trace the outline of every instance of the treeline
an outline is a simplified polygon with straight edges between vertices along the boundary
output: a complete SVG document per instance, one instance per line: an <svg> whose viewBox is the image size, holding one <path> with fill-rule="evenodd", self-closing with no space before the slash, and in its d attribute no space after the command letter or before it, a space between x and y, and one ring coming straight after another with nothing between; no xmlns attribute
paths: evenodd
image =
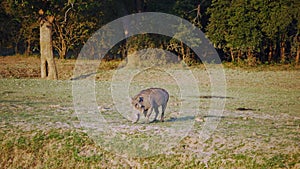
<svg viewBox="0 0 300 169"><path fill-rule="evenodd" d="M300 26L300 1L294 0L234 0L230 1L222 0L220 1L214 1L208 10L209 15L210 13L209 23L206 29L210 40L214 43L216 47L222 50L229 58L232 61L246 60L249 64L254 64L258 61L263 62L279 62L283 63L290 62L299 62L300 40L299 32Z"/></svg>
<svg viewBox="0 0 300 169"><path fill-rule="evenodd" d="M41 18L41 10L44 14L54 16L55 20L53 24L53 46L55 54L61 59L68 58L76 58L82 47L89 37L97 30L107 23L121 17L132 13L143 12L162 12L176 15L188 20L203 31L214 45L217 50L224 61L239 62L244 62L250 65L254 65L260 63L298 63L300 52L300 1L296 0L180 0L103 0L74 0L62 1L50 0L46 1L42 0L3 0L0 5L0 55L26 54L25 55L39 54L39 22ZM193 52L184 44L174 39L157 35L146 34L133 37L121 42L109 52L106 59L125 58L128 52L149 47L161 48L176 53L180 59L192 64L199 61Z"/></svg>

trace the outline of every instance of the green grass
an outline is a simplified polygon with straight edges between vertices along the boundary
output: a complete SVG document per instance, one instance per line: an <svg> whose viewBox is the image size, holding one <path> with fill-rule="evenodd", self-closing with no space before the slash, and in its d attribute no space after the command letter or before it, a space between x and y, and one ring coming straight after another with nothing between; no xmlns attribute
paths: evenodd
<svg viewBox="0 0 300 169"><path fill-rule="evenodd" d="M143 158L133 157L123 157L119 156L109 149L89 135L85 128L80 127L79 120L74 114L71 81L50 81L35 79L0 79L0 168L206 168L295 168L300 165L300 148L299 144L300 126L299 106L300 90L300 72L291 70L287 71L266 71L226 69L227 83L227 97L219 97L219 99L227 99L225 109L217 128L208 140L201 142L201 132L204 122L212 118L206 115L211 99L206 97L200 97L200 111L198 115L183 120L193 120L200 118L204 121L196 121L191 131L177 144L164 153ZM177 86L172 79L162 82L156 80L149 82L144 76L140 76L131 83L130 95L147 86L163 84L170 92L171 96L167 111L165 123L133 124L121 116L115 109L110 93L110 82L105 80L96 82L96 90L97 102L100 107L108 109L102 111L102 115L111 122L116 129L115 133L119 136L123 135L128 139L126 143L131 143L135 145L144 138L157 136L156 130L162 131L171 125L185 123L186 121L170 120L179 110L180 102L178 95L179 91ZM203 69L193 69L194 74L199 83L200 96L208 96L210 88L209 79ZM111 71L102 71L100 76L111 77ZM118 149L126 152L126 147L122 147L122 139L119 139ZM242 111L235 110L239 108L250 108L254 110ZM154 142L159 139L154 137ZM141 122L146 121L142 117Z"/></svg>

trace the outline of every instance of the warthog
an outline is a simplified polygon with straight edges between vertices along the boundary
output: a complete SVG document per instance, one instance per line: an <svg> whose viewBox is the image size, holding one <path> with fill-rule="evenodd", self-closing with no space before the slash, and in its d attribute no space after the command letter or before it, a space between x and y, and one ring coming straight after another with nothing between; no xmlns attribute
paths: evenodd
<svg viewBox="0 0 300 169"><path fill-rule="evenodd" d="M159 113L158 107L161 106L162 106L161 120L163 123L164 119L164 113L167 105L168 99L169 101L169 96L168 92L164 89L160 88L151 88L143 90L142 91L132 98L132 105L134 108L134 109L138 110L137 117L137 119L134 123L138 122L140 117L140 113L143 113L146 118L147 116L147 123L149 123L149 118L154 108L155 114L156 112L155 117L153 121L156 121L156 119ZM149 114L148 112L149 109Z"/></svg>

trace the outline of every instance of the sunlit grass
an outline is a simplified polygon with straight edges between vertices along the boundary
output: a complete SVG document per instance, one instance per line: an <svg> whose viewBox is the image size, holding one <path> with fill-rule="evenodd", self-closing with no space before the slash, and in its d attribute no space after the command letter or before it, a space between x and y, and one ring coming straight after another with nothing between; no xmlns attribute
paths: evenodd
<svg viewBox="0 0 300 169"><path fill-rule="evenodd" d="M208 140L201 142L199 138L203 124L210 117L205 114L209 107L205 105L210 103L210 97L200 97L200 113L193 119L200 118L195 123L193 128L184 139L165 153L143 158L131 157L125 158L107 150L92 139L79 124L79 120L74 114L71 81L50 81L35 79L0 79L0 157L0 168L131 168L254 168L296 168L300 166L299 139L300 118L298 113L300 93L298 71L251 71L226 69L227 81L227 96L218 99L226 99L226 106L217 128ZM107 108L101 113L107 118L116 124L125 124L128 128L136 126L116 112L112 101L109 81L99 79L96 83L97 102L101 108ZM169 113L167 117L170 121L163 123L158 122L150 125L157 127L166 127L175 122L169 119L178 110L180 99L176 98L177 86L167 82L166 86L176 93L172 95L168 109ZM203 69L193 70L199 83L199 89L203 96L209 95L210 85ZM141 133L135 131L126 135L130 138L141 138L148 137L151 133ZM113 72L102 71L100 75L110 78ZM133 94L139 87L137 81L132 89ZM254 110L243 111L236 110L240 108L250 108ZM149 124L137 124L145 127Z"/></svg>

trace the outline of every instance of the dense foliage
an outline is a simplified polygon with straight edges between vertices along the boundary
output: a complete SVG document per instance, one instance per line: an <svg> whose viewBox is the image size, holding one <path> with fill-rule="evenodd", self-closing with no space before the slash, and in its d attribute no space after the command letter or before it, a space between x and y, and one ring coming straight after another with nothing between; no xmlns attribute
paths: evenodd
<svg viewBox="0 0 300 169"><path fill-rule="evenodd" d="M55 18L53 34L53 45L55 50L55 54L60 58L67 58L76 57L86 40L99 28L109 22L122 16L133 13L146 11L170 13L188 20L202 30L212 42L224 60L235 62L244 62L250 64L278 62L283 63L298 63L300 52L300 11L300 2L297 0L221 0L167 0L163 1L153 0L126 0L122 1L112 0L70 0L66 1L44 0L3 0L0 5L0 55L10 55L20 53L28 55L39 53L39 22L40 16L39 12L42 8L46 15L53 15ZM148 47L154 47L166 49L178 54L179 58L190 61L194 59L194 55L185 44L177 41L172 38L146 34L133 37L121 42L113 49L109 55L113 59L119 57L124 58L129 51L142 49Z"/></svg>
<svg viewBox="0 0 300 169"><path fill-rule="evenodd" d="M208 11L210 15L208 27L206 29L210 40L213 41L216 47L229 54L230 54L232 61L243 59L245 59L251 64L257 61L268 62L281 62L292 61L297 58L297 49L299 53L299 40L300 17L299 13L300 5L299 1L293 0L276 1L264 0L244 0L218 1L214 0Z"/></svg>

